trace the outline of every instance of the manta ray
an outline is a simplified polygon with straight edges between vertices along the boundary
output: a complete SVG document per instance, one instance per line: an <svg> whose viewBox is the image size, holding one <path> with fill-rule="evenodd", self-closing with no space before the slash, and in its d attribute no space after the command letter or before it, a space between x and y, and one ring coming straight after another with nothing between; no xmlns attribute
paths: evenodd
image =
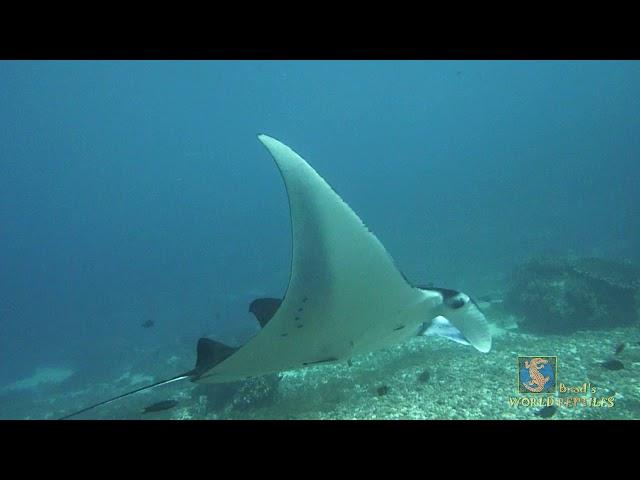
<svg viewBox="0 0 640 480"><path fill-rule="evenodd" d="M455 290L415 285L405 277L383 245L354 211L304 159L288 146L268 135L258 135L259 139L273 157L284 182L289 202L292 238L292 251L289 282L283 299L257 298L248 308L260 322L261 330L241 347L232 347L208 338L198 340L196 364L192 370L120 395L62 417L67 418L138 392L185 379L200 383L219 383L236 381L278 372L333 362L348 362L354 356L388 347L418 335L440 335L487 353L491 347L491 337L487 320L478 306L468 295Z"/></svg>

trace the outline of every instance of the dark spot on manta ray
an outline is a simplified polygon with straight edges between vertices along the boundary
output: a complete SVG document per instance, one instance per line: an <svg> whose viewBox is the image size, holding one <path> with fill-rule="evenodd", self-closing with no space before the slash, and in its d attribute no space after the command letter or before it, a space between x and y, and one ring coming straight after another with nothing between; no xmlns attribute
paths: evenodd
<svg viewBox="0 0 640 480"><path fill-rule="evenodd" d="M297 311L300 312L304 311L303 310L302 306L301 308L300 306Z"/></svg>
<svg viewBox="0 0 640 480"><path fill-rule="evenodd" d="M618 355L624 351L626 344L623 342L618 345L615 350L615 354Z"/></svg>
<svg viewBox="0 0 640 480"><path fill-rule="evenodd" d="M303 326L303 324L300 324L296 325L296 328L302 328Z"/></svg>
<svg viewBox="0 0 640 480"><path fill-rule="evenodd" d="M386 385L381 385L383 386L379 386L376 390L376 394L379 396L383 396L389 393L390 388Z"/></svg>
<svg viewBox="0 0 640 480"><path fill-rule="evenodd" d="M285 337L288 336L288 333L283 333L282 332L281 337Z"/></svg>
<svg viewBox="0 0 640 480"><path fill-rule="evenodd" d="M295 319L295 321L299 321L300 319L300 317L296 316Z"/></svg>
<svg viewBox="0 0 640 480"><path fill-rule="evenodd" d="M307 297L304 297L302 300L303 303L306 303L308 299Z"/></svg>
<svg viewBox="0 0 640 480"><path fill-rule="evenodd" d="M618 370L624 369L624 365L621 361L613 359L612 359L601 363L601 366L606 369L615 371Z"/></svg>
<svg viewBox="0 0 640 480"><path fill-rule="evenodd" d="M155 323L153 320L149 319L145 321L140 325L144 328L149 328L153 327Z"/></svg>

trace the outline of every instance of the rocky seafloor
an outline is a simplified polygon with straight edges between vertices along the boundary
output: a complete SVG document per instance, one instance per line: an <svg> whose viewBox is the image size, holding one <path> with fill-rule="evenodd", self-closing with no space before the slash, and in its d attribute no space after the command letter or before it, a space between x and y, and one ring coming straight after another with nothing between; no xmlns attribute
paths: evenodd
<svg viewBox="0 0 640 480"><path fill-rule="evenodd" d="M640 332L636 327L603 332L579 332L571 336L536 336L505 332L494 339L494 347L488 355L445 340L417 338L399 346L354 359L350 368L347 364L322 366L282 374L276 392L270 402L250 408L233 406L211 414L211 418L266 419L536 419L539 407L512 407L508 398L517 397L516 361L518 355L553 355L558 357L558 380L573 387L588 383L597 388L596 396L615 396L614 407L560 407L552 419L627 419L640 418L640 343ZM606 370L600 363L615 356L625 367L616 371ZM614 355L615 348L626 341L626 348L618 355ZM196 410L193 418L199 418Z"/></svg>
<svg viewBox="0 0 640 480"><path fill-rule="evenodd" d="M93 409L74 418L121 419L634 419L640 417L640 269L628 261L568 256L532 258L517 268L505 280L496 282L493 293L478 298L478 305L485 313L493 331L493 349L486 354L442 338L416 337L403 344L336 364L320 365L230 384L216 385L195 385L186 381L155 388ZM56 418L90 405L192 369L195 361L191 342L135 349L131 352L115 351L110 364L99 363L101 370L92 372L86 365L81 369L41 367L32 375L0 387L0 418ZM518 394L518 356L557 356L557 384L577 390L547 394ZM167 409L143 414L144 409L164 400ZM541 401L566 404L541 410Z"/></svg>
<svg viewBox="0 0 640 480"><path fill-rule="evenodd" d="M578 404L574 407L560 407L549 419L640 419L640 328L636 325L608 330L580 331L569 335L539 336L495 328L493 348L487 355L445 339L418 337L392 348L353 358L351 364L344 363L310 367L227 385L171 384L100 407L77 417L103 419L541 419L539 406L511 406L508 399L518 397L516 367L518 355L558 356L558 382L571 386L589 385L596 388L596 393L556 394L561 397L615 397L613 407L590 407ZM55 418L69 412L126 390L126 384L135 385L152 379L144 372L127 372L112 381L89 386L85 389L69 392L60 386L55 394L40 396L30 401L30 413L14 414L14 418ZM179 401L177 408L153 413L141 414L145 406L167 398ZM624 368L610 371L601 364L610 358L620 361Z"/></svg>

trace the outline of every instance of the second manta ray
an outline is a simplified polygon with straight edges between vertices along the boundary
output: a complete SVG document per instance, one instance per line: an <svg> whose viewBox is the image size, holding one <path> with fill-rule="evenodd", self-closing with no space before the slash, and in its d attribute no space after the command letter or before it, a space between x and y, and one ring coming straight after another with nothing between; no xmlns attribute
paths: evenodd
<svg viewBox="0 0 640 480"><path fill-rule="evenodd" d="M198 340L196 368L171 378L143 387L70 414L66 418L143 390L185 379L201 383L224 383L314 365L348 360L352 357L390 346L417 335L439 335L474 347L482 353L491 349L491 337L486 318L469 295L454 290L414 285L402 274L382 244L350 207L310 165L288 146L266 135L258 135L259 139L272 155L284 181L289 201L292 231L292 257L289 283L283 299L258 299L251 304L250 310L258 319L262 329L243 346L236 348L205 338Z"/></svg>

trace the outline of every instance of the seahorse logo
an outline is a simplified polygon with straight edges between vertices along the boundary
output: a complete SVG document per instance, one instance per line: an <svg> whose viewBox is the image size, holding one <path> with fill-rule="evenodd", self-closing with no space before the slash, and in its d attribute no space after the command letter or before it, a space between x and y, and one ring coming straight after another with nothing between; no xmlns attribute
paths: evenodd
<svg viewBox="0 0 640 480"><path fill-rule="evenodd" d="M538 393L544 390L545 386L550 381L550 376L543 376L540 372L548 362L549 361L543 358L536 357L524 362L524 367L528 369L531 380L528 382L523 382L524 387L531 392Z"/></svg>

